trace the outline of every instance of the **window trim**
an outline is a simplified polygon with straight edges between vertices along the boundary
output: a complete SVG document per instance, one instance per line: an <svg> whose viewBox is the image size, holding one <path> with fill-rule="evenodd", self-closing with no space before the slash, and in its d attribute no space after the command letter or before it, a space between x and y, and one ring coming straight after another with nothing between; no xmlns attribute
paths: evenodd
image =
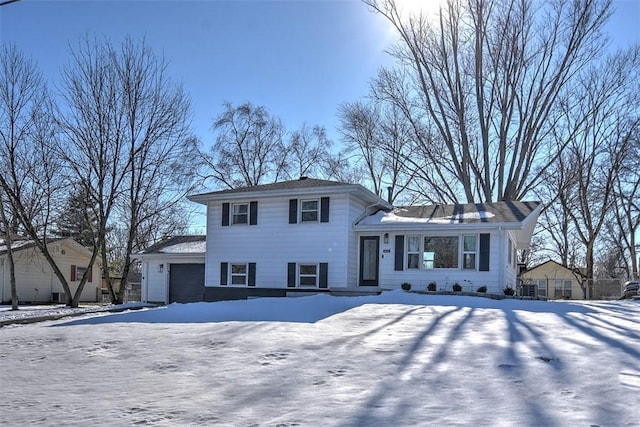
<svg viewBox="0 0 640 427"><path fill-rule="evenodd" d="M406 241L406 246L405 250L406 254L406 266L407 270L419 270L423 269L423 264L422 260L424 251L423 250L422 242L423 236L419 235L407 235L405 239ZM409 245L412 238L417 238L418 242L418 246L417 251L409 251ZM416 268L410 265L410 255L416 255L418 260Z"/></svg>
<svg viewBox="0 0 640 427"><path fill-rule="evenodd" d="M319 288L319 280L320 276L319 265L318 263L309 263L303 262L297 264L297 286L300 288ZM315 278L315 285L302 285L302 278L308 278L312 277ZM315 274L307 274L309 273L303 275L302 271L302 267L308 267L313 266L315 270Z"/></svg>
<svg viewBox="0 0 640 427"><path fill-rule="evenodd" d="M461 269L468 271L478 271L478 253L479 239L478 234L463 234L462 237L461 252L462 250L461 263ZM473 237L475 241L474 250L465 250L465 239L469 237ZM473 255L474 260L474 264L473 268L465 268L465 255Z"/></svg>
<svg viewBox="0 0 640 427"><path fill-rule="evenodd" d="M248 286L249 270L248 263L240 262L229 262L228 273L229 277L228 278L228 285L231 286L245 287ZM233 273L233 266L244 266L244 273ZM244 283L240 284L241 283L234 283L233 281L234 277L241 277L244 276Z"/></svg>
<svg viewBox="0 0 640 427"><path fill-rule="evenodd" d="M235 203L231 204L230 221L230 225L249 225L250 216L249 213L250 209L249 208L250 203L246 202L239 203ZM241 213L236 213L236 207L240 208L240 207L244 206L247 212ZM247 220L244 222L240 222L236 221L236 217L244 216Z"/></svg>
<svg viewBox="0 0 640 427"><path fill-rule="evenodd" d="M300 223L316 223L320 222L320 199L316 198L310 199L299 199L299 211L298 215ZM307 212L315 212L316 216L315 220L305 220L303 214ZM303 207L306 202L315 202L316 206L315 210L305 210Z"/></svg>

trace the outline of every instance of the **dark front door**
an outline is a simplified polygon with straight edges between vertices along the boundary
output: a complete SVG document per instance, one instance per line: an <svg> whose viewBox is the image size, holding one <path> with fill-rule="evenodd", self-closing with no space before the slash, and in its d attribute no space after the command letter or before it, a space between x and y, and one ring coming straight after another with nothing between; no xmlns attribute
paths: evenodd
<svg viewBox="0 0 640 427"><path fill-rule="evenodd" d="M378 286L379 282L379 236L362 236L360 239L360 258L359 275L360 279L359 284L361 286Z"/></svg>
<svg viewBox="0 0 640 427"><path fill-rule="evenodd" d="M170 264L169 283L169 287L170 293L168 302L187 303L204 301L204 280L205 264Z"/></svg>

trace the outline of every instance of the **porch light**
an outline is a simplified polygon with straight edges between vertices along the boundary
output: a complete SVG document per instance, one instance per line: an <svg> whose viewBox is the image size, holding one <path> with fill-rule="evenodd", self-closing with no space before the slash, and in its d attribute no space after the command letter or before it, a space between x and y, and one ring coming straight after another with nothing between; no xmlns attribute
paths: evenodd
<svg viewBox="0 0 640 427"><path fill-rule="evenodd" d="M383 240L385 244L388 244L389 242L389 233L384 233Z"/></svg>
<svg viewBox="0 0 640 427"><path fill-rule="evenodd" d="M164 264L159 264L159 272L162 273L164 268Z"/></svg>

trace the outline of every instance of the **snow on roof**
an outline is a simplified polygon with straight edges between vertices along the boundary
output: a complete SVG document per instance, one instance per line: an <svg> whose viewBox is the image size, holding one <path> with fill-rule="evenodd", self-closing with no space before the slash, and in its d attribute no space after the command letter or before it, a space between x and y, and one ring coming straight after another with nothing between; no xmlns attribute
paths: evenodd
<svg viewBox="0 0 640 427"><path fill-rule="evenodd" d="M181 235L166 238L138 253L141 254L166 253L175 254L204 254L206 251L206 235Z"/></svg>
<svg viewBox="0 0 640 427"><path fill-rule="evenodd" d="M358 225L412 224L469 224L492 223L520 223L539 207L539 202L514 202L510 201L493 203L446 205L432 205L399 207L390 212L380 211L363 219Z"/></svg>
<svg viewBox="0 0 640 427"><path fill-rule="evenodd" d="M206 241L198 241L196 242L191 242L179 243L174 245L168 246L158 250L158 252L163 253L205 253L206 249Z"/></svg>

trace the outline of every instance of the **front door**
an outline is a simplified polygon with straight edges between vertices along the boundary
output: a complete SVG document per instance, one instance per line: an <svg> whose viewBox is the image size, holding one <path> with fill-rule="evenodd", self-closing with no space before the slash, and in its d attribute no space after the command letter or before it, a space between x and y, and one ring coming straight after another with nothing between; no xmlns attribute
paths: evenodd
<svg viewBox="0 0 640 427"><path fill-rule="evenodd" d="M360 251L359 286L378 286L379 282L379 236L360 236Z"/></svg>

